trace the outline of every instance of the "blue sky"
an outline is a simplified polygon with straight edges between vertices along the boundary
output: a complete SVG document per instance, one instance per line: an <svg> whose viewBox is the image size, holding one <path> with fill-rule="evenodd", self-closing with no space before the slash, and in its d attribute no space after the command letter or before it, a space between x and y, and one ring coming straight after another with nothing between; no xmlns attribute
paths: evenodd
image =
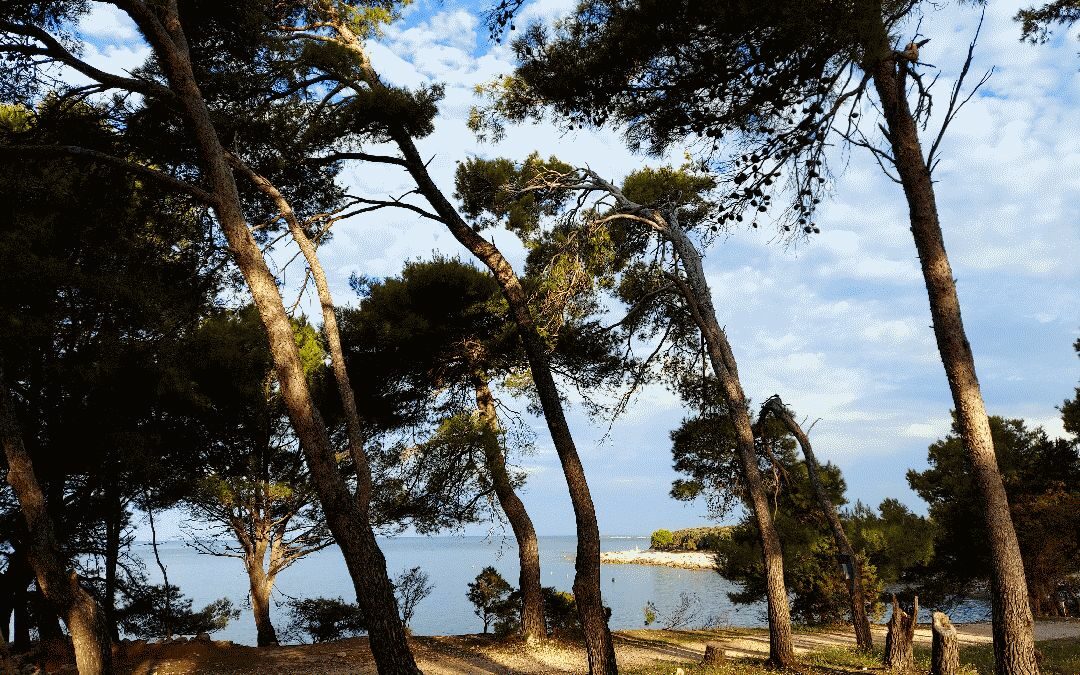
<svg viewBox="0 0 1080 675"><path fill-rule="evenodd" d="M775 393L816 424L812 437L819 456L840 465L847 479L850 497L874 504L895 496L922 513L924 506L906 485L905 470L925 467L926 446L948 430L951 400L930 327L929 309L899 187L884 177L866 151L838 151L833 166L842 167L818 223L823 233L793 246L774 241L768 228L735 230L706 251L706 267L721 322L727 327L747 393L757 402ZM1013 17L1020 3L990 2L972 72L995 68L993 77L956 120L942 147L943 160L936 173L939 209L987 407L992 414L1025 418L1056 436L1063 433L1056 408L1080 379L1080 363L1070 346L1080 333L1080 50L1075 30L1062 32L1044 46L1022 44ZM371 50L373 62L386 80L405 85L442 82L447 88L435 134L419 143L438 182L451 193L454 164L470 156L522 158L535 149L616 177L659 160L631 155L614 132L581 131L566 135L542 125L513 127L499 145L479 144L465 126L474 86L512 68L509 49L490 42L480 16L484 3L417 1ZM676 398L658 387L644 390L606 436L607 424L589 420L572 405L571 425L588 474L603 534L639 533L709 522L704 505L683 505L666 496L673 478L668 436L685 414ZM352 301L347 281L351 273L379 276L396 274L405 260L433 254L468 255L446 232L411 215L381 213L336 225L334 239L321 250L339 303ZM541 421L534 419L536 451L515 461L530 474L524 497L541 534L572 534L573 518L557 458ZM942 108L979 17L977 11L961 5L926 15L920 32L931 39L921 57L942 69L937 104ZM130 23L110 7L97 3L81 25L89 61L116 72L138 65L148 52ZM357 194L401 194L410 189L407 177L381 166L347 169L345 176ZM518 21L550 20L573 8L568 0L539 0L526 6ZM523 253L512 236L495 232L495 240L519 264ZM290 267L284 282L295 286L304 272ZM682 153L676 149L669 160L679 164Z"/></svg>

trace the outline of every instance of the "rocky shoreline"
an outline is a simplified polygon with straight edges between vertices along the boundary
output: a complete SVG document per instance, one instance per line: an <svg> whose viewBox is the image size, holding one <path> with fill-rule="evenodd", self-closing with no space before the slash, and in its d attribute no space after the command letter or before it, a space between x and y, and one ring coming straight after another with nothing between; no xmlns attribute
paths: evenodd
<svg viewBox="0 0 1080 675"><path fill-rule="evenodd" d="M600 562L608 564L630 564L663 566L683 569L698 570L710 570L714 568L714 559L711 553L699 551L659 551L651 550L609 551L600 553Z"/></svg>

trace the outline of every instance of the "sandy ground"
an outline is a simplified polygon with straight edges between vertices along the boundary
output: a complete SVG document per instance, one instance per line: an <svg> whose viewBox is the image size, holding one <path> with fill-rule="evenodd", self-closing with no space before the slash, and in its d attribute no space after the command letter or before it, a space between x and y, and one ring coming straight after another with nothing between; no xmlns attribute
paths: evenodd
<svg viewBox="0 0 1080 675"><path fill-rule="evenodd" d="M122 672L140 675L171 675L210 673L221 675L288 674L317 673L321 675L368 674L376 673L366 639L358 638L333 643L258 649L214 643L127 646ZM551 642L529 648L519 643L500 643L487 636L415 637L411 642L421 668L428 675L500 674L507 675L570 674L588 672L584 650L575 644ZM719 642L731 657L762 657L768 653L768 634L764 631L729 630L691 631L634 630L616 632L615 639L620 664L630 668L670 662L677 663L700 660L707 642ZM797 654L829 647L855 643L849 631L839 629L797 633L795 639ZM1068 637L1080 639L1080 622L1076 621L1038 622L1035 636L1040 640ZM957 625L963 645L991 642L989 624ZM917 630L916 642L930 644L929 628ZM875 627L875 639L884 642L884 628Z"/></svg>
<svg viewBox="0 0 1080 675"><path fill-rule="evenodd" d="M629 564L654 565L688 569L705 569L710 570L715 567L715 560L712 554L704 552L672 552L648 550L631 550L629 551L617 551L601 552L600 557L601 563L614 564Z"/></svg>

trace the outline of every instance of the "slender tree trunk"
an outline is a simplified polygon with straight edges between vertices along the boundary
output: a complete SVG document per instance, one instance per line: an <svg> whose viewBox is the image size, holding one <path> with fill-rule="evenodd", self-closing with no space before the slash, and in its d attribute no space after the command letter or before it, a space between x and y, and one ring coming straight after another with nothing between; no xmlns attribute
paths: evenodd
<svg viewBox="0 0 1080 675"><path fill-rule="evenodd" d="M932 634L931 675L958 675L960 666L957 631L946 614L939 612L933 612Z"/></svg>
<svg viewBox="0 0 1080 675"><path fill-rule="evenodd" d="M714 372L719 381L736 433L736 447L746 490L746 496L760 535L766 581L766 594L770 636L770 664L780 668L791 668L796 664L791 629L790 612L784 578L782 550L760 474L752 427L747 409L747 401L739 379L737 366L726 334L718 322L710 291L703 270L700 254L673 217L667 220L663 233L673 245L681 260L686 274L686 283L679 281L679 287L691 309L696 323L703 334Z"/></svg>
<svg viewBox="0 0 1080 675"><path fill-rule="evenodd" d="M148 39L160 61L195 140L203 166L204 176L217 200L213 208L234 259L246 281L267 334L283 399L303 450L330 529L340 547L356 591L357 600L368 619L369 643L380 674L413 675L420 673L408 644L382 554L373 531L340 473L326 426L314 405L289 321L276 281L248 227L229 162L210 117L209 110L194 77L188 49L175 1L170 0L160 17L145 4L125 4L125 9Z"/></svg>
<svg viewBox="0 0 1080 675"><path fill-rule="evenodd" d="M852 578L848 583L851 611L858 648L864 650L872 650L873 644L870 622L866 613L866 604L861 575L862 563L850 543L836 509L822 485L818 471L818 465L810 440L778 396L766 402L766 409L776 416L796 438L803 451L810 481L822 512L829 524L837 550L852 563Z"/></svg>
<svg viewBox="0 0 1080 675"><path fill-rule="evenodd" d="M171 589L167 574L167 567L162 561L159 553L158 542L152 504L148 497L146 509L152 536L151 544L156 563L163 578L165 606L164 609L164 625L166 633L166 639L172 640L173 636L173 618Z"/></svg>
<svg viewBox="0 0 1080 675"><path fill-rule="evenodd" d="M106 501L109 509L109 514L106 520L106 534L104 563L105 569L105 583L103 609L113 640L119 641L119 633L116 618L116 598L118 582L117 575L120 555L123 513L123 509L115 489L115 484L110 480L110 487L107 491Z"/></svg>
<svg viewBox="0 0 1080 675"><path fill-rule="evenodd" d="M616 675L617 662L601 594L600 573L600 540L595 510L585 473L570 430L552 372L546 346L538 331L524 290L514 270L496 246L475 232L461 217L432 180L414 143L403 129L394 126L390 133L402 153L408 170L420 191L456 239L491 270L507 301L524 346L545 419L566 479L575 515L577 545L573 591L583 631L592 675Z"/></svg>
<svg viewBox="0 0 1080 675"><path fill-rule="evenodd" d="M365 450L362 427L351 382L346 367L334 303L325 271L318 256L316 245L307 234L287 199L270 181L230 155L231 164L254 183L256 187L271 199L279 210L307 263L316 287L323 319L323 328L331 361L331 365L344 413L351 454L357 466L357 502L362 512L367 514L370 507L372 479L369 460Z"/></svg>
<svg viewBox="0 0 1080 675"><path fill-rule="evenodd" d="M594 505L582 465L569 428L550 366L546 348L536 326L524 291L516 274L496 246L476 233L461 217L432 179L412 139L403 127L390 123L389 131L393 141L401 151L406 169L416 182L418 189L456 239L491 270L508 303L524 345L542 409L566 478L575 514L577 545L573 590L587 649L590 671L594 675L617 675L617 663L602 599L600 580L600 541ZM359 38L332 6L327 5L325 18L337 32L343 46L355 54L368 86L377 89L384 87L370 64ZM359 83L355 83L358 93L362 93Z"/></svg>
<svg viewBox="0 0 1080 675"><path fill-rule="evenodd" d="M262 647L279 644L275 629L271 621L270 611L271 593L273 586L273 579L266 574L261 559L257 560L245 560L249 581L251 602L257 633L257 646Z"/></svg>
<svg viewBox="0 0 1080 675"><path fill-rule="evenodd" d="M527 642L543 639L546 635L537 537L531 520L523 503L516 493L506 467L505 457L498 441L499 425L493 397L488 383L483 374L477 373L473 379L478 412L489 434L485 446L486 465L501 507L506 515L517 541L519 564L519 585L523 601L521 633ZM487 631L487 620L485 616L485 634Z"/></svg>
<svg viewBox="0 0 1080 675"><path fill-rule="evenodd" d="M887 625L887 634L885 644L884 666L887 671L901 675L913 672L915 668L913 649L913 642L918 613L918 598L914 599L913 613L909 615L901 607L895 595L892 597L893 613Z"/></svg>
<svg viewBox="0 0 1080 675"><path fill-rule="evenodd" d="M53 524L47 512L44 495L35 475L31 460L25 449L3 377L0 371L0 435L8 465L7 479L17 497L28 528L28 558L37 578L38 585L46 599L64 618L73 642L77 667L81 675L103 675L113 672L111 636L101 607L79 584L77 576L69 570L60 556L61 547L55 536Z"/></svg>
<svg viewBox="0 0 1080 675"><path fill-rule="evenodd" d="M1033 636L1033 622L1023 564L1002 478L997 463L989 424L976 372L973 354L964 329L956 287L946 250L937 210L933 182L922 151L917 127L906 96L907 61L892 50L888 36L874 44L877 56L867 68L872 75L886 121L896 167L909 207L911 228L926 285L937 344L951 390L962 440L978 491L991 553L991 593L996 674L1001 675L1033 675L1039 672Z"/></svg>

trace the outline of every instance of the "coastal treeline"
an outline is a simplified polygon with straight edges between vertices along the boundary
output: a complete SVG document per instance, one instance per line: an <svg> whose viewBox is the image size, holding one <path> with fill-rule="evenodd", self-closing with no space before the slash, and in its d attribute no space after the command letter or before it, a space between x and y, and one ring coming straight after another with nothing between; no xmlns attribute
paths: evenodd
<svg viewBox="0 0 1080 675"><path fill-rule="evenodd" d="M633 166L615 180L543 152L517 157L459 157L453 185L440 185L418 143L436 131L445 92L440 85L400 86L378 71L371 51L408 3L391 0L8 0L0 5L0 434L7 485L0 493L0 658L45 643L70 649L83 675L118 672L113 646L122 636L167 637L211 632L249 608L263 647L282 640L272 601L275 581L302 557L335 546L343 557L356 597L294 599L286 634L318 642L365 632L379 673L418 674L407 625L431 587L421 569L390 570L376 534L455 531L467 524L505 519L515 536L520 573L515 586L486 570L465 590L484 626L531 644L556 635L584 643L591 674L614 675L619 669L601 589L598 514L566 410L572 401L600 423L616 425L642 385L666 385L689 413L672 437L676 500L704 500L714 516L741 515L727 536L676 532L659 544L714 550L720 572L740 584L739 600L766 601L771 667L797 667L791 623L850 621L860 648L870 649L882 591L901 584L938 606L981 592L992 606L996 673L1038 673L1032 615L1058 613L1060 593L1077 578L1078 399L1062 405L1067 440L986 412L938 214L934 171L947 128L983 81L966 81L972 53L961 64L940 130L932 133L922 40L904 41L931 3L782 1L752 3L584 1L561 22L521 25L524 0L499 0L485 14L493 41L511 40L515 69L482 87L468 124L481 139L499 138L510 125L539 120L562 129L617 129L631 148L658 156L685 151L682 166ZM779 242L812 242L823 226L820 207L840 180L837 148L872 153L904 199L955 412L953 432L929 449L930 468L907 477L931 510L923 519L893 500L844 510L844 479L776 391L746 391L733 346L718 309L727 290L711 287L704 259L741 228L774 228ZM514 406L542 417L573 507L577 549L571 589L543 587L535 526L519 494L526 477L513 463L534 441ZM390 277L352 276L348 295L321 255L336 230L400 212L444 230L463 248L458 256L404 261ZM236 558L248 577L250 608L220 600L198 609L168 578L155 530L164 511L188 514L188 542L205 555ZM78 21L105 4L131 22L146 47L146 62L124 71L89 58ZM1054 26L1076 20L1074 1L1021 12L1017 34L1038 41ZM163 584L156 584L133 550L135 528L146 521ZM355 194L354 181L393 171L405 194ZM314 317L299 310L310 288Z"/></svg>
<svg viewBox="0 0 1080 675"><path fill-rule="evenodd" d="M928 447L928 468L922 471L908 470L908 484L928 506L928 516L917 515L895 498L885 498L876 508L859 502L847 503L845 482L839 468L829 462L822 467L823 480L853 548L861 560L860 573L870 617L881 619L889 596L918 597L922 605L951 611L970 601L986 601L989 596L990 567L986 552L975 553L988 535L978 519L974 479L964 460L962 443L955 422L951 433ZM1080 611L1080 531L1075 516L1080 494L1080 459L1074 432L1071 439L1051 438L1042 428L1029 426L1022 420L991 416L990 423L1024 563L1033 614L1040 617L1075 617ZM850 615L847 578L837 572L837 550L826 517L817 509L805 466L790 450L778 454L782 488L775 515L782 537L793 616L800 624L821 625L843 623ZM730 597L735 603L750 604L764 601L763 576L751 520L746 518L732 527L653 531L651 542L653 550L713 552L716 572L740 586ZM1078 398L1061 403L1062 419L1068 429L1076 429L1072 417ZM685 500L691 493L684 479L674 485L672 495Z"/></svg>

